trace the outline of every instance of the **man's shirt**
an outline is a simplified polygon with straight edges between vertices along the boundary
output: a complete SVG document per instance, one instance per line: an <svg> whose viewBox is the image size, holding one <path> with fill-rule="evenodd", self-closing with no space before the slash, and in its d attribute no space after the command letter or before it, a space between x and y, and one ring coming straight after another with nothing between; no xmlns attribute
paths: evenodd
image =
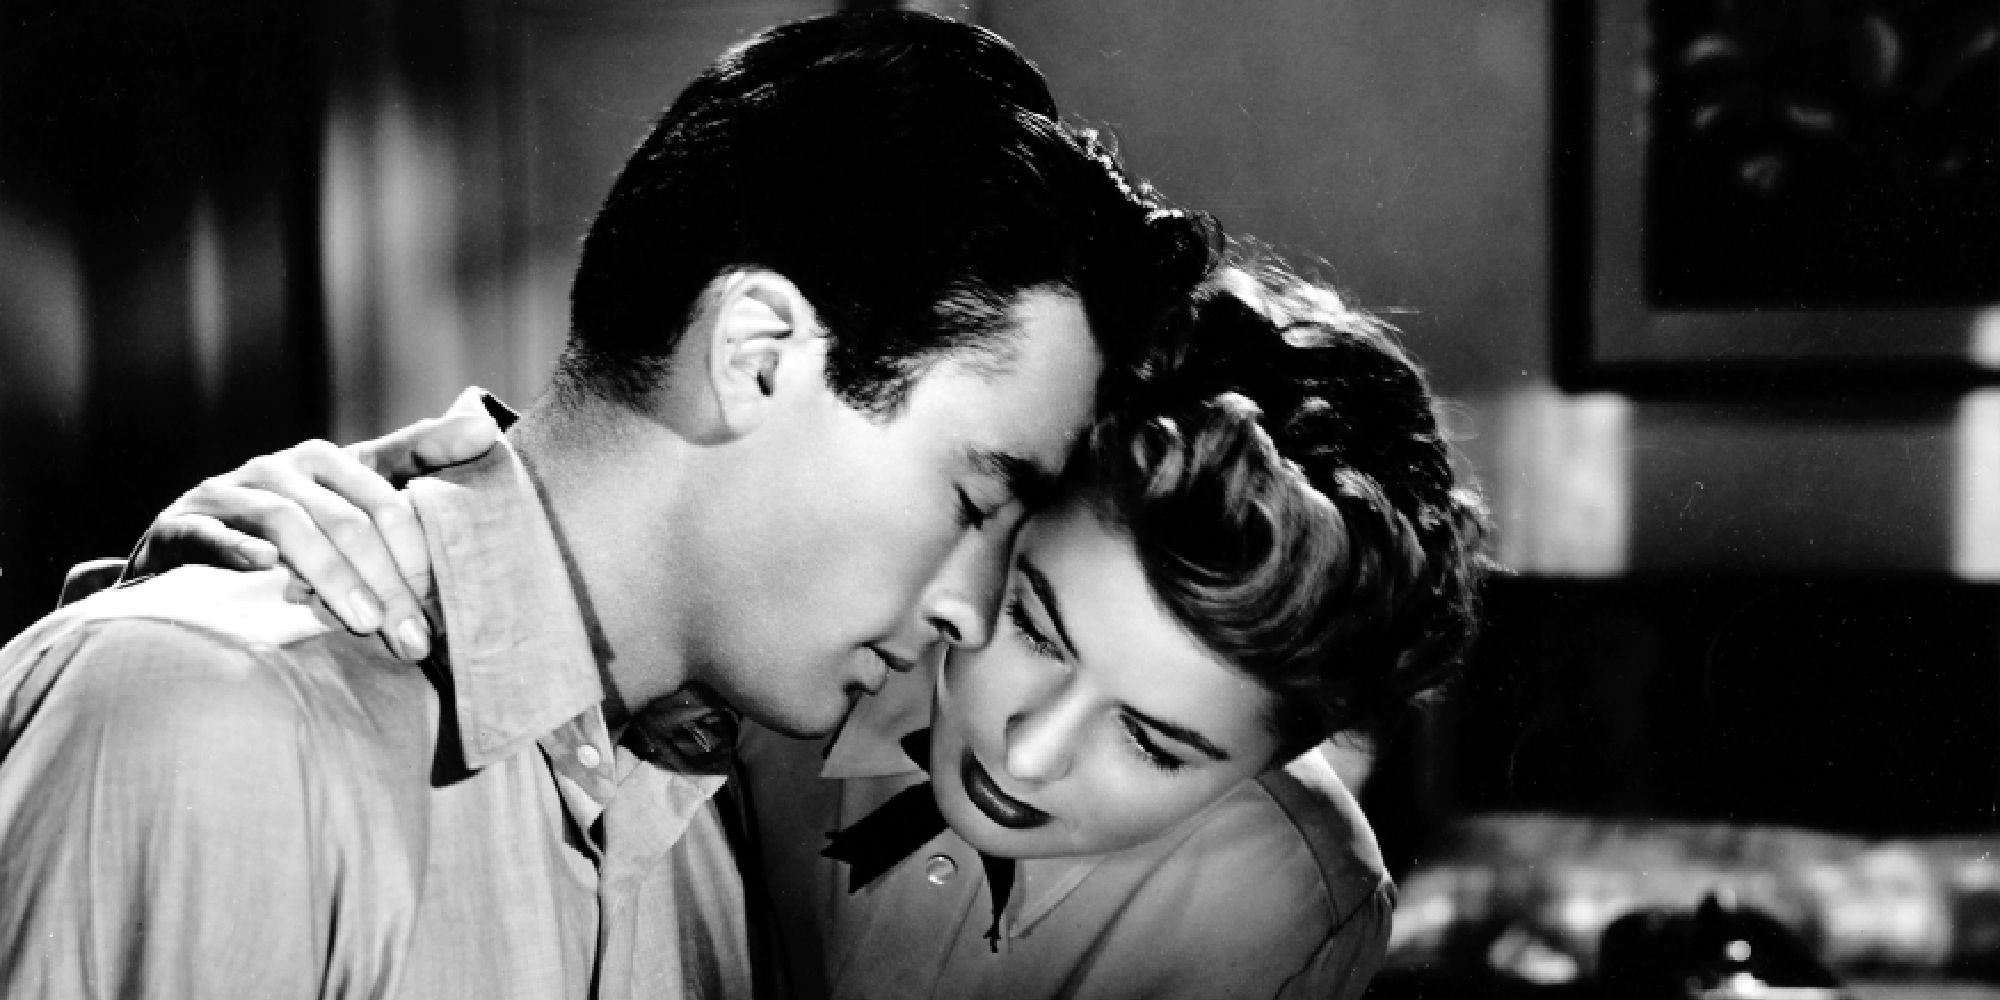
<svg viewBox="0 0 2000 1000"><path fill-rule="evenodd" d="M486 457L410 486L432 559L443 635L424 671L396 660L374 639L351 636L283 571L247 574L192 567L94 597L49 616L0 651L0 996L625 998L748 997L750 986L741 881L711 798L723 781L641 738L648 760L607 739L596 656L553 530L523 466L505 441Z"/></svg>
<svg viewBox="0 0 2000 1000"><path fill-rule="evenodd" d="M901 736L929 725L934 667L892 677L881 693L858 704L823 757L809 746L748 727L739 760L753 797L763 863L794 995L799 1000L1062 997L1074 1000L1221 996L1326 1000L1358 998L1384 959L1395 894L1368 823L1325 759L1317 751L1242 785L1154 841L1111 854L1021 861L993 942L990 893L977 852L949 828L860 890L850 892L846 865L821 856L827 833L855 823L925 775L901 748Z"/></svg>

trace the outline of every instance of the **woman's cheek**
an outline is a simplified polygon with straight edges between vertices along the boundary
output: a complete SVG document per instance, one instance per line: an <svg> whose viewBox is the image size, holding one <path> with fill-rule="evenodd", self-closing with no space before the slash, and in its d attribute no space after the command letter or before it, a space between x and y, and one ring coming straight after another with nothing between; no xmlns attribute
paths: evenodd
<svg viewBox="0 0 2000 1000"><path fill-rule="evenodd" d="M1113 847L1121 847L1152 838L1148 834L1154 825L1158 803L1146 775L1130 773L1132 769L1113 763L1090 768L1089 780L1074 783L1066 790L1073 809L1077 810L1078 826L1091 838Z"/></svg>

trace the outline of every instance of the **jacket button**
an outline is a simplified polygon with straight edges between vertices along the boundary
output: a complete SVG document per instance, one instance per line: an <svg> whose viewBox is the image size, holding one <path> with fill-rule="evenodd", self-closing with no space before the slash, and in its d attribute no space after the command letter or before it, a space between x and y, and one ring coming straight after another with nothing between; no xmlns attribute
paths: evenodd
<svg viewBox="0 0 2000 1000"><path fill-rule="evenodd" d="M954 877L958 868L956 861L950 856L943 854L930 856L925 865L925 874L928 881L935 885L943 885Z"/></svg>

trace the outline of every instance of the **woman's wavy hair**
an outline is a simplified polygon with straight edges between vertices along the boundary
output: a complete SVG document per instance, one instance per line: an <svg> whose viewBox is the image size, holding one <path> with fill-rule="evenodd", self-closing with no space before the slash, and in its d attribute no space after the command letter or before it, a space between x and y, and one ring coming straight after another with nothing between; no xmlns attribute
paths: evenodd
<svg viewBox="0 0 2000 1000"><path fill-rule="evenodd" d="M1100 516L1130 535L1156 597L1199 641L1275 693L1273 726L1283 760L1337 734L1368 733L1433 693L1454 673L1476 632L1479 583L1487 569L1487 515L1478 489L1455 471L1426 380L1385 324L1263 254L1240 247L1197 295L1176 333L1123 392L1122 404L1092 431L1074 468L1080 493Z"/></svg>

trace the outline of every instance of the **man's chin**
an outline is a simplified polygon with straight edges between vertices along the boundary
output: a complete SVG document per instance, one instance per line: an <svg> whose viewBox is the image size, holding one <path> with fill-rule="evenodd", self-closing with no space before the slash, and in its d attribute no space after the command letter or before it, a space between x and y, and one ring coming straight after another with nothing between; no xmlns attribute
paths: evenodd
<svg viewBox="0 0 2000 1000"><path fill-rule="evenodd" d="M767 711L753 714L746 711L754 721L768 729L785 736L798 739L817 739L830 736L840 728L854 699L848 698L829 706L817 706L813 709L800 708L782 711Z"/></svg>

